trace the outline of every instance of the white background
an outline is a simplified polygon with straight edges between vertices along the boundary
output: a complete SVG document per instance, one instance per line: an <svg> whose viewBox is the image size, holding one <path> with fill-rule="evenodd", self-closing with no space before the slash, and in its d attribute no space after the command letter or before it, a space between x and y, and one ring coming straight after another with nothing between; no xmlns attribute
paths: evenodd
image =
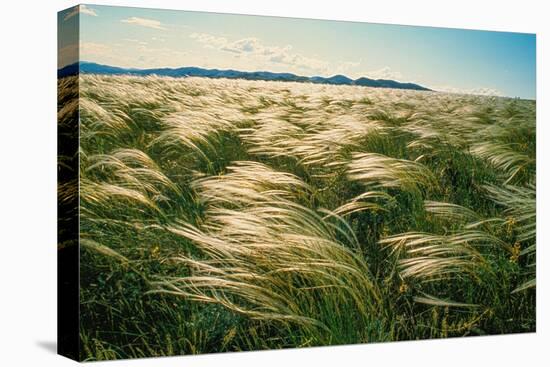
<svg viewBox="0 0 550 367"><path fill-rule="evenodd" d="M0 165L0 366L64 366L74 363L55 354L56 325L56 11L76 4L72 1L52 0L38 1L4 0L1 13L0 76L1 100ZM375 22L386 23L511 31L537 33L537 154L538 168L537 334L395 343L295 350L240 353L109 362L113 366L171 366L183 364L187 366L307 366L370 365L475 366L479 365L518 366L550 365L549 291L549 194L548 190L549 172L546 162L549 157L550 120L549 111L549 40L548 11L544 9L545 1L480 1L458 0L450 2L414 0L353 1L341 0L327 2L298 0L244 0L116 1L95 1L96 4L140 6L160 8Z"/></svg>

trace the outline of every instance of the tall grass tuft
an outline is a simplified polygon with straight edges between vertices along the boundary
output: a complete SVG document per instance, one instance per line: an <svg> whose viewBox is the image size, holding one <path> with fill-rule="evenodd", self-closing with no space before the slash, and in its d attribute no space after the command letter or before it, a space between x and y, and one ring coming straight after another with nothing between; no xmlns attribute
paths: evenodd
<svg viewBox="0 0 550 367"><path fill-rule="evenodd" d="M351 245L339 242L337 229L318 213L290 200L308 187L291 175L271 170L265 166L249 162L238 162L226 175L199 180L193 185L208 204L205 223L199 228L183 223L167 229L191 241L203 252L204 258L178 257L173 260L191 267L192 273L187 277L170 277L155 283L160 291L199 301L220 304L233 311L261 321L275 322L286 328L295 328L298 337L315 345L348 343L358 341L378 340L379 335L370 335L371 324L382 314L380 293L367 264L356 249L353 236L345 234Z"/></svg>

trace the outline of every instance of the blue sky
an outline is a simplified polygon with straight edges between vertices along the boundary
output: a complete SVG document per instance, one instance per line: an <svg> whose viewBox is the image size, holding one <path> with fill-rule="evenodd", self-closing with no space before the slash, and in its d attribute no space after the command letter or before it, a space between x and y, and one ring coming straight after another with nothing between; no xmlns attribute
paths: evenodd
<svg viewBox="0 0 550 367"><path fill-rule="evenodd" d="M74 8L61 12L58 17L60 54L59 67L76 61L77 39L69 34L80 25L80 60L96 62L116 66L140 68L194 66L209 68L229 68L248 71L259 70L294 73L307 76L344 74L355 79L362 76L418 83L436 90L485 94L494 94L535 99L536 46L535 35L528 34L375 24L366 23L252 16L91 5L81 5L79 9Z"/></svg>

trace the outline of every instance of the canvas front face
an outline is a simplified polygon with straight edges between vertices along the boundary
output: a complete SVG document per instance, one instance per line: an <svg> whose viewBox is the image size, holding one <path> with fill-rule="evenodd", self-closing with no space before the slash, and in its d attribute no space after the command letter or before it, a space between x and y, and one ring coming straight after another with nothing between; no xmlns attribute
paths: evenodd
<svg viewBox="0 0 550 367"><path fill-rule="evenodd" d="M58 114L59 144L59 352L81 361L352 344L513 333L535 331L535 105L535 35L525 34L86 5L59 12Z"/></svg>

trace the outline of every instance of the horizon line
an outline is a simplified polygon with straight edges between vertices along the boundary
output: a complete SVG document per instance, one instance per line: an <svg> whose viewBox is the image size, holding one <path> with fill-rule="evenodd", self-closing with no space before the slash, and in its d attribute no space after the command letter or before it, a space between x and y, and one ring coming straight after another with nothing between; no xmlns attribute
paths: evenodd
<svg viewBox="0 0 550 367"><path fill-rule="evenodd" d="M377 79L366 76L361 76L355 79L343 74L336 74L326 77L318 75L308 76L301 75L290 72L277 72L266 70L256 70L250 71L234 69L216 68L209 68L191 65L174 67L165 66L141 68L135 67L126 67L104 64L93 61L81 60L57 68L58 72L66 68L74 65L83 63L132 71L145 71L158 69L161 70L174 70L186 68L194 68L211 71L215 70L223 72L226 71L233 71L243 73L269 73L277 75L281 75L285 74L307 79L318 78L328 79L340 76L348 79L353 82L364 79L381 82L386 81L407 85L413 85L424 89L395 88L385 87L363 86L364 87L391 89L399 89L441 93L450 94L466 95L503 98L536 101L536 98L526 98L515 96L479 94L456 91L448 91L433 89L417 83L401 81L394 79ZM315 84L342 85L346 84L312 83ZM226 78L229 79L234 79L251 80L245 78ZM290 80L285 82L305 82L303 81L294 81ZM192 76L198 77L213 78L208 76ZM347 86L362 86L358 85L347 84ZM98 72L97 74L106 74ZM261 79L252 79L255 80L263 80Z"/></svg>
<svg viewBox="0 0 550 367"><path fill-rule="evenodd" d="M393 79L373 78L366 76L362 76L358 78L354 79L344 74L336 74L326 77L319 75L306 76L290 72L277 72L266 70L251 70L253 71L228 68L210 68L192 65L173 67L166 66L152 67L141 68L135 67L126 67L99 63L94 61L80 60L82 61L77 61L58 68L57 70L60 70L68 66L83 63L93 64L110 67L131 70L137 70L141 71L157 69L165 69L174 70L184 68L196 68L205 70L234 71L246 73L263 72L275 74L290 74L298 77L311 78L319 77L327 79L338 76L342 76L354 81L361 79L368 79L376 81L392 81L404 84L413 84L424 87L424 86L415 82L403 81Z"/></svg>

